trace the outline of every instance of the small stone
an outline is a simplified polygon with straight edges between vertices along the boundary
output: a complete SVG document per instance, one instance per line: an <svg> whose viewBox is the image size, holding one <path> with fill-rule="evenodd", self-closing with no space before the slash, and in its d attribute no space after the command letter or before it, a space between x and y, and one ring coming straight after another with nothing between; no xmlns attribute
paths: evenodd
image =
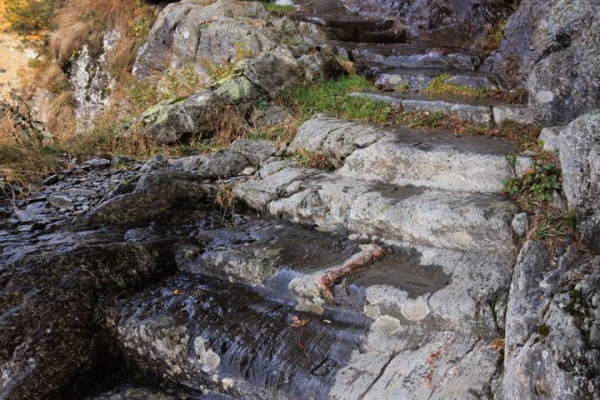
<svg viewBox="0 0 600 400"><path fill-rule="evenodd" d="M528 217L527 213L520 213L515 215L511 223L511 226L514 232L521 238L525 236L527 232L528 228Z"/></svg>
<svg viewBox="0 0 600 400"><path fill-rule="evenodd" d="M48 200L47 198L48 203L57 208L62 209L68 210L72 210L75 208L75 204L68 197L62 196L52 195L54 196L48 196Z"/></svg>
<svg viewBox="0 0 600 400"><path fill-rule="evenodd" d="M99 170L109 168L111 165L111 161L106 159L103 159L98 158L94 159L88 160L84 162L84 165L90 166L95 169Z"/></svg>
<svg viewBox="0 0 600 400"><path fill-rule="evenodd" d="M43 181L43 185L47 186L52 185L58 183L60 179L58 174L55 174L50 176Z"/></svg>
<svg viewBox="0 0 600 400"><path fill-rule="evenodd" d="M73 196L77 196L88 197L95 196L97 192L95 190L85 189L76 188L72 188L70 189L64 189L63 192Z"/></svg>
<svg viewBox="0 0 600 400"><path fill-rule="evenodd" d="M246 167L241 173L241 175L249 176L254 174L256 172L256 168L252 167Z"/></svg>

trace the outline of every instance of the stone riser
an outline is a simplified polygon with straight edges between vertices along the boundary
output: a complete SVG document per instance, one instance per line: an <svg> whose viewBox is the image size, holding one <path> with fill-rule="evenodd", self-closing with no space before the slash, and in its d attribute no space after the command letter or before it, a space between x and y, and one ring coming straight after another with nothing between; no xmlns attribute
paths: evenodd
<svg viewBox="0 0 600 400"><path fill-rule="evenodd" d="M522 124L530 124L534 123L534 117L531 111L525 106L513 105L475 105L466 103L438 100L402 98L398 96L385 95L362 92L353 92L350 96L369 98L391 104L396 108L411 112L439 112L445 115L454 117L471 123L491 126L500 125L506 122L514 122Z"/></svg>

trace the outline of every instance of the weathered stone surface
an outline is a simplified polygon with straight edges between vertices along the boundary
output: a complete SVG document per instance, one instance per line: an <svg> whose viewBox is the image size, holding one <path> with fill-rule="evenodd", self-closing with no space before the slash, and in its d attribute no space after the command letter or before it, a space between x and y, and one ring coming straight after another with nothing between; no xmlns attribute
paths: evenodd
<svg viewBox="0 0 600 400"><path fill-rule="evenodd" d="M443 189L490 192L500 192L503 188L501 181L512 176L506 156L511 150L511 146L501 142L482 137L457 137L448 133L424 133L407 129L388 129L386 137L365 148L356 150L347 158L337 173L344 176L399 185L408 184Z"/></svg>
<svg viewBox="0 0 600 400"><path fill-rule="evenodd" d="M229 152L241 154L249 160L252 165L256 166L260 166L262 163L278 153L278 149L274 146L273 142L265 140L236 139L228 148Z"/></svg>
<svg viewBox="0 0 600 400"><path fill-rule="evenodd" d="M387 188L365 181L328 174L319 174L303 169L286 168L260 181L254 181L238 184L234 190L236 197L245 201L252 207L261 210L267 209L272 215L283 216L297 222L305 223L325 231L342 231L347 229L354 232L394 241L468 251L492 251L499 255L510 257L513 251L510 229L510 221L515 210L514 206L500 197L482 194L453 192L408 186L404 187L392 186Z"/></svg>
<svg viewBox="0 0 600 400"><path fill-rule="evenodd" d="M288 147L288 153L292 153L304 150L311 154L325 155L330 163L336 166L356 149L368 146L385 136L385 131L373 125L363 124L326 116L327 115L317 115L306 122L299 127L295 137Z"/></svg>
<svg viewBox="0 0 600 400"><path fill-rule="evenodd" d="M549 302L540 285L545 273L548 272L548 255L541 243L533 241L527 241L521 250L515 268L508 301L505 342L507 362L512 358L532 335L538 331L541 324L544 311Z"/></svg>
<svg viewBox="0 0 600 400"><path fill-rule="evenodd" d="M325 80L336 79L347 74L347 73L334 56L320 53L314 53L312 54L306 54L298 58L298 63L306 69L305 75L306 79L313 81L319 79Z"/></svg>
<svg viewBox="0 0 600 400"><path fill-rule="evenodd" d="M534 123L534 115L530 109L524 106L504 106L496 105L492 107L492 111L493 119L496 124L502 124L509 121L518 123L523 124L530 124Z"/></svg>
<svg viewBox="0 0 600 400"><path fill-rule="evenodd" d="M292 121L293 119L292 115L289 109L279 106L270 106L265 108L255 108L252 112L249 122L256 127L267 127L275 125L285 124Z"/></svg>
<svg viewBox="0 0 600 400"><path fill-rule="evenodd" d="M98 116L102 111L106 109L110 102L110 93L111 89L114 85L114 80L110 75L108 71L108 58L112 49L119 41L119 33L115 31L110 31L105 33L102 41L102 55L95 57L90 53L90 49L88 45L84 44L73 61L69 78L71 85L73 98L75 105L75 115L77 126L79 132L93 128L94 124L94 118Z"/></svg>
<svg viewBox="0 0 600 400"><path fill-rule="evenodd" d="M559 155L562 169L563 187L568 203L569 209L576 212L577 222L577 227L583 238L592 248L596 254L600 254L600 198L600 112L581 116L561 131L559 137Z"/></svg>
<svg viewBox="0 0 600 400"><path fill-rule="evenodd" d="M560 128L556 127L543 128L538 139L543 141L543 149L555 153L559 153L559 140Z"/></svg>
<svg viewBox="0 0 600 400"><path fill-rule="evenodd" d="M544 1L527 0L521 2L517 10L508 20L504 29L504 38L500 45L499 52L488 64L496 64L495 68L501 71L506 78L518 84L524 84L529 92L530 105L538 119L548 122L567 122L584 113L597 109L600 105L600 64L598 56L599 44L595 33L599 30L599 10L595 3L584 0L569 1L559 0Z"/></svg>
<svg viewBox="0 0 600 400"><path fill-rule="evenodd" d="M364 328L358 325L352 330L342 330L343 323L333 320L326 323L319 318L313 318L303 326L293 326L293 318L305 318L288 306L263 299L257 294L236 285L217 280L197 277L183 276L166 280L161 287L141 293L124 307L115 310L113 328L127 355L143 369L158 371L173 380L185 382L187 386L199 390L206 388L236 397L268 398L273 392L289 398L325 398L336 372L344 365L352 349L356 347ZM296 360L286 363L281 360Z"/></svg>
<svg viewBox="0 0 600 400"><path fill-rule="evenodd" d="M525 236L528 230L529 225L528 221L528 217L527 213L520 213L516 214L511 223L511 226L516 235L522 238Z"/></svg>
<svg viewBox="0 0 600 400"><path fill-rule="evenodd" d="M247 79L259 87L272 98L276 98L279 94L296 86L300 83L300 70L296 61L291 54L275 54L267 52L262 55L238 64L239 69Z"/></svg>
<svg viewBox="0 0 600 400"><path fill-rule="evenodd" d="M87 222L96 225L102 225L129 226L142 225L155 221L171 221L182 218L188 218L192 215L203 216L205 211L209 208L214 198L215 186L201 183L201 178L185 172L163 171L142 176L132 192L112 197L100 205L90 213Z"/></svg>
<svg viewBox="0 0 600 400"><path fill-rule="evenodd" d="M241 2L225 0L221 0L214 2L193 2L171 3L160 13L151 31L145 44L140 48L133 70L134 76L145 77L172 66L180 68L186 65L193 64L196 72L205 74L206 65L202 65L202 60L212 63L215 67L222 66L231 58L235 56L236 49L233 35L228 33L225 25L236 28L239 36L244 36L238 23L230 17L235 16L239 18L262 19L268 18L268 14L259 2ZM238 51L260 51L259 42L252 42L256 37L243 38L246 46L242 48L238 47ZM212 23L224 19L228 20L211 28ZM255 32L256 29L246 25L247 32ZM222 46L215 45L223 42ZM222 42L223 38L229 38ZM204 34L209 29L208 33Z"/></svg>
<svg viewBox="0 0 600 400"><path fill-rule="evenodd" d="M527 242L522 250L517 263L509 297L506 330L504 393L506 399L533 398L542 392L549 398L582 399L596 399L600 391L596 377L599 365L594 359L600 342L591 333L596 325L594 314L599 301L593 302L597 291L590 286L597 280L600 265L598 256L594 259L574 247L569 248L554 267L550 265L547 253L538 242Z"/></svg>
<svg viewBox="0 0 600 400"><path fill-rule="evenodd" d="M445 101L437 100L404 99L402 102L402 108L406 111L414 111L418 112L423 111L436 112L440 112L446 115L455 116L463 120L479 124L490 124L492 121L491 111L489 106L483 106L455 103Z"/></svg>

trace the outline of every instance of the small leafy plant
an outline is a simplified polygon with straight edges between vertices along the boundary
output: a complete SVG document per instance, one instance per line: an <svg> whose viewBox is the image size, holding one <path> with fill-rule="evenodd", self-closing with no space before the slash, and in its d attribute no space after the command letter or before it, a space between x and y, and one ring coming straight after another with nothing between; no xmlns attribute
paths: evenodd
<svg viewBox="0 0 600 400"><path fill-rule="evenodd" d="M526 172L522 178L511 178L503 181L505 190L509 195L518 197L521 203L529 204L533 203L548 202L552 200L554 191L560 190L562 186L561 183L561 171L553 164L543 164L537 163L530 170Z"/></svg>

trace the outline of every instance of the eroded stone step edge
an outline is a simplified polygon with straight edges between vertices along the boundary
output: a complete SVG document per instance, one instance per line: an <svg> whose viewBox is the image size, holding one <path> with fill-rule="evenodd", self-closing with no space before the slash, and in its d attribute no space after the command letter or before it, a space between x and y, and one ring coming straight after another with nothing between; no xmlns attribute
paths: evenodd
<svg viewBox="0 0 600 400"><path fill-rule="evenodd" d="M420 112L424 111L433 112L439 112L445 115L452 116L475 124L488 125L502 124L506 122L514 122L522 124L533 124L535 121L533 113L525 105L495 104L493 102L483 101L479 105L474 101L466 100L459 102L453 101L418 98L404 98L400 95L396 95L367 92L351 92L350 96L367 98L391 104L396 108L412 112Z"/></svg>
<svg viewBox="0 0 600 400"><path fill-rule="evenodd" d="M504 304L493 302L509 283L512 260L435 248L397 249L374 243L363 243L340 236L320 232L287 222L273 219L259 219L240 225L202 232L194 236L199 243L180 244L177 249L177 266L184 272L233 281L249 286L266 298L295 306L296 310L314 313L330 319L351 321L356 314L375 320L381 317L397 318L399 324L413 328L448 330L490 338L497 334L495 315Z"/></svg>
<svg viewBox="0 0 600 400"><path fill-rule="evenodd" d="M280 164L281 169L259 180L252 180L238 184L233 190L234 197L256 210L314 227L319 230L332 232L347 231L386 241L407 243L416 246L427 246L493 255L510 258L515 251L509 224L517 208L503 196L490 194L452 191L411 186L375 183L291 165Z"/></svg>
<svg viewBox="0 0 600 400"><path fill-rule="evenodd" d="M118 317L113 328L127 358L146 370L199 390L205 389L241 398L386 399L392 398L421 399L436 395L445 398L461 393L485 393L497 369L498 353L491 349L488 341L473 336L450 332L414 330L404 327L393 317L378 318L369 325L345 324L300 314L287 307L271 302L231 284L198 277L181 276L165 280L161 287L141 292L116 311Z"/></svg>
<svg viewBox="0 0 600 400"><path fill-rule="evenodd" d="M384 126L341 119L325 115L317 115L300 126L294 139L287 149L288 153L305 152L315 156L325 157L330 163L338 167L336 174L359 179L365 181L389 183L400 185L413 184L411 185L451 190L491 192L499 192L503 190L502 180L513 177L513 166L509 164L506 155L516 153L516 148L511 144L501 139L484 136L467 136L455 135L450 132L425 132L401 126ZM517 155L514 171L519 174L531 165L531 159L525 156Z"/></svg>

